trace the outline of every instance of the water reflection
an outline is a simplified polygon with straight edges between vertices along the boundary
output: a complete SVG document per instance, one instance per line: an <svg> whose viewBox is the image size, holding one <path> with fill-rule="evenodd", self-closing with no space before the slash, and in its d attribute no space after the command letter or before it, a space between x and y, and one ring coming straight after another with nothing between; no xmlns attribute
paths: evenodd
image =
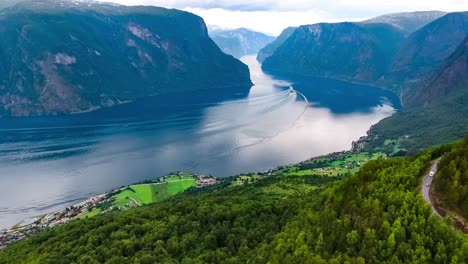
<svg viewBox="0 0 468 264"><path fill-rule="evenodd" d="M365 134L370 126L394 112L395 96L371 87L321 79L298 79L293 82L275 79L261 71L260 66L253 56L242 58L250 67L254 85L247 94L237 90L204 91L191 94L175 94L159 98L150 98L136 103L103 110L96 113L67 117L41 118L0 121L0 181L2 188L0 195L0 228L9 226L26 217L54 210L89 196L120 186L160 176L172 171L180 170L224 176L246 172L261 171L280 165L298 162L314 156L350 148L351 141ZM292 93L286 88L292 83L297 91Z"/></svg>

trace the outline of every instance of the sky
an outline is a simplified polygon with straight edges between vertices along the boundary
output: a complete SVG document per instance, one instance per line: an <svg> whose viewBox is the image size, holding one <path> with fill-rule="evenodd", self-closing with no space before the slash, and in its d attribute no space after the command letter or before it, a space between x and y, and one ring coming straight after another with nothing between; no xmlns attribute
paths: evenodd
<svg viewBox="0 0 468 264"><path fill-rule="evenodd" d="M244 27L273 35L278 35L285 28L289 26L296 26L321 22L358 21L388 13L418 11L438 10L450 12L455 11L468 11L468 0L103 0L128 5L151 5L181 9L202 16L208 25L215 25L226 28L235 28Z"/></svg>

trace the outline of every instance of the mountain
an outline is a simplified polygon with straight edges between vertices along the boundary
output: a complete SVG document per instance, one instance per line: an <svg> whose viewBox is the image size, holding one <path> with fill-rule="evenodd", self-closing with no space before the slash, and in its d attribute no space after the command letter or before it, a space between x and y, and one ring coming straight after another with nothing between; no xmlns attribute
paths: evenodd
<svg viewBox="0 0 468 264"><path fill-rule="evenodd" d="M436 73L419 87L408 92L408 93L404 98L405 105L412 106L426 106L426 107L442 98L454 93L461 91L468 93L468 35L452 55L448 58L446 60L444 64Z"/></svg>
<svg viewBox="0 0 468 264"><path fill-rule="evenodd" d="M285 29L284 29L280 35L272 42L267 45L258 52L257 59L259 62L263 63L265 59L269 57L275 52L277 48L283 44L294 32L297 28L298 27L289 27Z"/></svg>
<svg viewBox="0 0 468 264"><path fill-rule="evenodd" d="M257 54L259 50L269 43L274 40L274 37L258 32L252 31L245 28L238 28L240 29L227 30L217 29L209 31L209 34L216 44L226 53L232 55L237 58L247 55Z"/></svg>
<svg viewBox="0 0 468 264"><path fill-rule="evenodd" d="M464 39L468 33L468 12L464 13L450 13L432 22L409 36L401 45L388 72L377 83L377 85L387 87L398 92L402 87L405 88L405 92L419 85L432 75L442 66L444 62L457 48Z"/></svg>
<svg viewBox="0 0 468 264"><path fill-rule="evenodd" d="M404 111L396 114L381 121L370 129L364 143L369 151L384 151L391 154L395 148L406 152L413 153L428 147L453 141L468 134L468 35L456 50L432 76L410 91L403 97L406 107Z"/></svg>
<svg viewBox="0 0 468 264"><path fill-rule="evenodd" d="M204 21L200 17L186 12L155 7L131 7L112 4L103 4L91 1L44 0L46 1L29 1L3 10L0 14L0 82L0 116L24 116L69 113L88 111L121 103L147 96L201 89L222 89L227 86L251 87L248 67L230 56L224 54L209 37Z"/></svg>
<svg viewBox="0 0 468 264"><path fill-rule="evenodd" d="M468 263L468 236L454 229L450 221L436 217L420 193L420 183L431 162L455 146L426 150L414 157L402 158L378 159L367 163L355 175L348 177L320 176L310 175L310 168L294 176L281 173L263 178L256 174L260 179L252 184L232 185L229 179L223 179L224 183L210 189L194 190L164 202L74 221L54 227L8 247L0 252L0 264L30 263L260 263ZM306 165L317 166L328 159L323 158ZM464 154L468 151L468 144L463 145Z"/></svg>
<svg viewBox="0 0 468 264"><path fill-rule="evenodd" d="M399 42L403 40L404 36L403 32L391 26L383 24L358 24L345 22L341 23L328 24L324 23L311 25L301 26L281 45L277 48L273 55L265 60L262 67L267 71L279 73L291 73L303 75L312 75L352 81L370 83L376 81L387 69L390 64Z"/></svg>
<svg viewBox="0 0 468 264"><path fill-rule="evenodd" d="M419 12L397 13L384 15L364 21L362 22L367 24L374 23L382 23L391 25L407 33L408 35L414 32L433 21L447 14L447 13L439 11L417 11Z"/></svg>

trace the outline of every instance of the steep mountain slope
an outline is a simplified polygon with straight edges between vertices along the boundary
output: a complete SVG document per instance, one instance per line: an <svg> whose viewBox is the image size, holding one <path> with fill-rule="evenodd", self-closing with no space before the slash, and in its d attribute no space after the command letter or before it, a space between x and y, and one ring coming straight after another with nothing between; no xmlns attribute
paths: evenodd
<svg viewBox="0 0 468 264"><path fill-rule="evenodd" d="M225 86L250 86L250 78L247 66L220 51L214 42L209 38L205 24L200 17L185 12L154 7L132 7L77 1L44 0L46 1L30 1L4 10L0 15L0 88L0 115L24 116L88 111L151 95L156 95L178 91L201 89L220 89Z"/></svg>
<svg viewBox="0 0 468 264"><path fill-rule="evenodd" d="M211 37L220 48L226 53L232 55L237 58L239 58L246 55L257 54L257 52L267 44L273 41L274 37L258 32L253 31L245 28L238 28L240 29L226 30L214 30L209 32Z"/></svg>
<svg viewBox="0 0 468 264"><path fill-rule="evenodd" d="M391 25L409 34L414 32L433 21L447 14L447 13L439 11L417 11L419 12L397 13L384 15L364 21L362 22L367 24L374 23L382 23Z"/></svg>
<svg viewBox="0 0 468 264"><path fill-rule="evenodd" d="M411 107L418 106L428 106L446 96L461 91L468 93L468 35L452 55L448 58L442 67L429 79L416 89L409 91L407 95L404 98L404 104Z"/></svg>
<svg viewBox="0 0 468 264"><path fill-rule="evenodd" d="M431 160L440 157L445 149L435 149L410 158L381 159L367 163L357 174L334 184L329 184L332 177L279 175L266 178L250 185L223 187L199 191L158 204L103 215L89 219L76 221L49 230L13 245L0 252L0 263L196 263L410 263L468 263L468 236L454 230L448 222L436 217L420 195L418 186L422 175L426 172Z"/></svg>
<svg viewBox="0 0 468 264"><path fill-rule="evenodd" d="M429 77L441 67L446 59L456 50L468 33L468 13L450 13L436 20L414 33L401 45L392 65L389 71L382 78L377 84L388 87L398 92L402 88L407 90L419 85Z"/></svg>
<svg viewBox="0 0 468 264"><path fill-rule="evenodd" d="M265 60L263 64L263 69L274 72L291 73L306 75L312 75L346 80L370 83L376 80L387 70L398 44L403 38L403 33L393 27L382 24L359 25L352 23L344 23L328 24L323 23L313 25L301 26L277 49L273 55Z"/></svg>
<svg viewBox="0 0 468 264"><path fill-rule="evenodd" d="M258 52L257 59L259 62L263 63L265 59L271 56L275 52L277 48L283 44L294 32L297 28L298 27L289 27L285 29L282 32L275 40L264 47Z"/></svg>
<svg viewBox="0 0 468 264"><path fill-rule="evenodd" d="M396 149L401 149L408 153L414 153L435 145L447 143L462 137L468 134L468 93L461 91L443 98L425 107L418 107L407 109L405 111L397 113L381 121L369 130L367 139L365 139L366 150L370 151L381 150L386 150L386 142L394 142ZM393 145L389 153L394 149Z"/></svg>
<svg viewBox="0 0 468 264"><path fill-rule="evenodd" d="M447 59L444 65L431 77L407 93L403 98L406 107L405 111L396 114L381 121L369 130L369 136L366 140L368 150L381 149L385 142L393 141L398 149L404 149L411 153L421 150L427 147L449 142L468 134L468 55L467 51L468 45L468 36L451 56Z"/></svg>

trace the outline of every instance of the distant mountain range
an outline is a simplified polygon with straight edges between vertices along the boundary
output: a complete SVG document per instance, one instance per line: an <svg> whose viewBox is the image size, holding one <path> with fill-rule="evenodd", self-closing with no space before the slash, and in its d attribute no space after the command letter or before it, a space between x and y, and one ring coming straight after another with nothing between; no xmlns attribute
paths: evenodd
<svg viewBox="0 0 468 264"><path fill-rule="evenodd" d="M263 62L263 69L278 75L311 75L363 83L390 90L399 95L404 107L403 111L383 120L371 128L369 135L365 140L368 150L380 150L385 142L395 142L398 153L415 152L436 144L441 144L455 140L468 134L468 59L467 55L468 21L468 12L458 12L446 14L442 12L425 12L403 13L387 15L357 23L339 23L306 25L293 30L289 30L275 41L275 45L269 45L259 52L258 60Z"/></svg>
<svg viewBox="0 0 468 264"><path fill-rule="evenodd" d="M277 47L269 57L265 56L266 52L260 51L259 61L264 59L263 70L283 74L311 75L345 80L364 83L388 89L402 95L402 103L407 106L426 104L410 98L420 97L417 93L421 86L427 86L429 79L443 69L447 59L455 52L468 34L468 13L452 13L444 15L440 12L415 12L383 16L360 23L324 23L301 26L286 38L278 38L276 42ZM426 93L426 103L433 99L429 95L437 92ZM408 35L410 31L419 27L423 27Z"/></svg>
<svg viewBox="0 0 468 264"><path fill-rule="evenodd" d="M257 57L258 61L263 63L265 59L271 56L279 46L281 46L294 32L297 28L298 27L289 27L285 29L284 29L280 35L273 41L267 45L263 48L259 50Z"/></svg>
<svg viewBox="0 0 468 264"><path fill-rule="evenodd" d="M386 87L399 92L402 88L405 96L413 88L421 85L427 78L431 76L442 67L445 61L457 48L463 41L468 33L468 13L450 13L434 21L412 34L402 42L390 68L377 83L378 86ZM406 100L403 96L403 104Z"/></svg>
<svg viewBox="0 0 468 264"><path fill-rule="evenodd" d="M409 92L411 92L407 97L407 102L409 105L424 106L434 103L439 99L468 89L468 35L452 55L446 59L444 63L424 84Z"/></svg>
<svg viewBox="0 0 468 264"><path fill-rule="evenodd" d="M384 15L364 21L362 22L367 24L374 23L379 23L388 24L393 26L403 31L408 35L418 30L424 26L437 19L447 14L446 12L436 11L418 11L420 12L400 13L396 13L392 14Z"/></svg>
<svg viewBox="0 0 468 264"><path fill-rule="evenodd" d="M248 67L230 56L225 55L209 37L204 21L198 16L182 11L153 7L133 7L104 4L87 1L55 0L29 1L2 10L0 17L0 116L23 116L56 114L89 111L137 99L137 98L174 92L201 89L221 89L227 86L239 86L250 87L251 83Z"/></svg>
<svg viewBox="0 0 468 264"><path fill-rule="evenodd" d="M209 27L209 34L218 46L226 53L232 55L237 58L247 55L257 54L259 50L269 43L273 41L275 38L271 36L258 32L253 31L245 28L231 29L223 29L216 27Z"/></svg>

